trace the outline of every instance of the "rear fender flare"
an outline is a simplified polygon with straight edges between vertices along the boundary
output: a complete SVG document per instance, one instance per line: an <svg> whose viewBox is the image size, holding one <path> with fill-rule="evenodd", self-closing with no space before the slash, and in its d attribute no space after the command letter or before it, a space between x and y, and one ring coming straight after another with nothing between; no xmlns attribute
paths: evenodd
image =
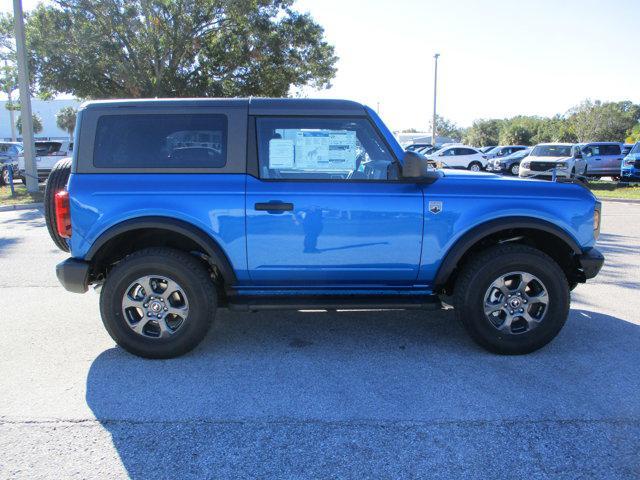
<svg viewBox="0 0 640 480"><path fill-rule="evenodd" d="M172 218L157 216L135 218L124 221L109 228L98 237L85 256L85 261L91 261L110 240L122 234L138 230L151 228L171 231L186 236L200 246L205 254L210 257L212 263L219 269L226 285L232 285L236 283L236 276L229 259L217 242L200 228L184 221Z"/></svg>

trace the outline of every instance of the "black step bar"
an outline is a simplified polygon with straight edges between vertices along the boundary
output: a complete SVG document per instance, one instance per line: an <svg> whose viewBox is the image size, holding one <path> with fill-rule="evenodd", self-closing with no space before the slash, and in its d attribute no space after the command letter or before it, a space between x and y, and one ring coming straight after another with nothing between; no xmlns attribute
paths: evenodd
<svg viewBox="0 0 640 480"><path fill-rule="evenodd" d="M437 295L410 296L406 295L364 295L360 296L354 295L338 295L334 296L322 295L296 295L294 296L235 296L229 298L228 309L236 311L287 310L352 310L375 309L406 309L437 310L443 307Z"/></svg>

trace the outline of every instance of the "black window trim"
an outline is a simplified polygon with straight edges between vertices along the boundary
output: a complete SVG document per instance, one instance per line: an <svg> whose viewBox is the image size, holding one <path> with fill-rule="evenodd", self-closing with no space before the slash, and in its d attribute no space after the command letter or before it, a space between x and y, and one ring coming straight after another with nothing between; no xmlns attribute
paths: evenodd
<svg viewBox="0 0 640 480"><path fill-rule="evenodd" d="M415 180L417 179L404 179L400 176L396 179L342 179L338 180L329 178L327 179L311 179L297 178L293 179L279 178L262 178L259 172L258 143L257 136L258 134L256 124L258 118L279 119L293 119L298 118L303 119L316 118L310 115L251 115L249 118L247 141L247 174L260 181L265 182L274 182L281 183L285 182L306 183L382 183L405 184L430 183L434 179L426 178L423 183ZM375 124L367 115L339 115L319 115L318 118L327 119L351 119L366 120L387 149L393 160L392 162L401 172L401 163L384 136Z"/></svg>
<svg viewBox="0 0 640 480"><path fill-rule="evenodd" d="M72 173L91 174L206 174L224 175L229 174L245 174L247 153L246 149L247 117L248 105L228 106L178 106L150 105L139 106L109 106L80 109L78 113L78 124L80 128L76 130L73 153ZM137 115L152 114L218 114L226 116L227 124L227 159L225 167L181 168L170 168L162 167L158 168L120 167L114 168L94 167L93 162L93 151L95 139L97 120L104 115L120 115L123 114Z"/></svg>

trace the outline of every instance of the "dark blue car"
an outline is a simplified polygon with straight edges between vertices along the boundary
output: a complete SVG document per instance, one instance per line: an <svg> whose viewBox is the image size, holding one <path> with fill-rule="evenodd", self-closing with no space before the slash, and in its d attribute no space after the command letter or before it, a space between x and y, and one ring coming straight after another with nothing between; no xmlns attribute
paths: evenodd
<svg viewBox="0 0 640 480"><path fill-rule="evenodd" d="M440 308L439 295L452 295L457 316L476 342L494 352L512 354L532 352L549 342L561 330L568 313L571 287L597 275L604 258L595 248L600 226L600 205L588 190L577 184L514 179L492 174L430 169L422 155L404 151L373 109L350 101L291 99L179 99L88 102L79 110L72 161L58 163L49 180L46 194L47 224L57 245L72 255L57 267L58 278L69 292L86 292L90 284L100 289L100 309L105 328L120 346L138 355L154 358L175 357L195 347L205 335L217 309L428 309Z"/></svg>
<svg viewBox="0 0 640 480"><path fill-rule="evenodd" d="M637 142L631 149L627 155L624 159L622 163L621 170L621 179L624 181L640 181L640 142Z"/></svg>

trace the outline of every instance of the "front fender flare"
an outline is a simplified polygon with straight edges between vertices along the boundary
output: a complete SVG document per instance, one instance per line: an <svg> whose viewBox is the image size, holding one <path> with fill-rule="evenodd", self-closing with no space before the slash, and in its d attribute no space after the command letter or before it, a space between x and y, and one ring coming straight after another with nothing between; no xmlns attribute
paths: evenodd
<svg viewBox="0 0 640 480"><path fill-rule="evenodd" d="M490 235L498 232L504 230L525 228L539 230L555 235L570 247L575 254L579 255L583 253L581 247L571 235L563 229L548 221L529 217L506 217L488 221L476 226L471 229L461 236L448 251L437 272L433 285L437 288L443 287L447 282L459 262L467 251L477 242Z"/></svg>

